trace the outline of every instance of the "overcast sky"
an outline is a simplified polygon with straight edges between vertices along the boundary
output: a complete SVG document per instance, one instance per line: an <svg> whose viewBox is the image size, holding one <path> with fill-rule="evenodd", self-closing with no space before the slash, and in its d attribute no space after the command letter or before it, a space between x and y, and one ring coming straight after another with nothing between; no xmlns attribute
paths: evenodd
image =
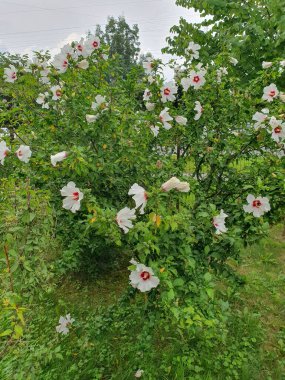
<svg viewBox="0 0 285 380"><path fill-rule="evenodd" d="M29 53L33 50L48 49L54 53L67 42L77 40L88 30L92 30L96 24L105 25L108 16L116 16L124 15L129 24L138 24L140 30L141 52L149 51L156 57L160 57L160 49L166 45L165 39L169 34L170 27L177 23L181 15L190 22L195 22L199 20L199 16L192 10L188 10L175 5L175 0L49 0L0 0L0 51L6 51L24 53Z"/></svg>

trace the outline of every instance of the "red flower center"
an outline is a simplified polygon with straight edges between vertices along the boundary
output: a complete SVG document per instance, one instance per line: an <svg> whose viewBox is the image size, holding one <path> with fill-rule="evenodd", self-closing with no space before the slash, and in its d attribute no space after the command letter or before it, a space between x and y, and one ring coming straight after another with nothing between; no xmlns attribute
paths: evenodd
<svg viewBox="0 0 285 380"><path fill-rule="evenodd" d="M148 193L144 192L144 199L147 200L148 198L147 194Z"/></svg>
<svg viewBox="0 0 285 380"><path fill-rule="evenodd" d="M197 83L200 81L200 78L197 74L196 76L194 76L193 80L196 84Z"/></svg>
<svg viewBox="0 0 285 380"><path fill-rule="evenodd" d="M63 62L63 67L67 67L68 63L65 59Z"/></svg>
<svg viewBox="0 0 285 380"><path fill-rule="evenodd" d="M168 94L169 96L171 92L169 88L165 88L167 89L164 89L164 95L168 96Z"/></svg>
<svg viewBox="0 0 285 380"><path fill-rule="evenodd" d="M161 116L159 116L160 121L163 122L163 117Z"/></svg>
<svg viewBox="0 0 285 380"><path fill-rule="evenodd" d="M262 205L260 201L261 200L254 200L252 204L253 207L257 207L258 208Z"/></svg>
<svg viewBox="0 0 285 380"><path fill-rule="evenodd" d="M21 150L19 152L18 150L18 155L19 157L23 156L23 154Z"/></svg>
<svg viewBox="0 0 285 380"><path fill-rule="evenodd" d="M140 275L141 278L145 281L149 279L150 277L150 273L146 271L143 271Z"/></svg>
<svg viewBox="0 0 285 380"><path fill-rule="evenodd" d="M78 45L77 48L78 50L82 52L83 50L83 46L82 45Z"/></svg>
<svg viewBox="0 0 285 380"><path fill-rule="evenodd" d="M269 96L274 97L276 93L276 91L275 90L272 90L269 92Z"/></svg>
<svg viewBox="0 0 285 380"><path fill-rule="evenodd" d="M79 192L73 192L72 196L73 194L73 200L78 201L79 199Z"/></svg>
<svg viewBox="0 0 285 380"><path fill-rule="evenodd" d="M4 153L4 157L7 157L8 155L8 150L5 150Z"/></svg>
<svg viewBox="0 0 285 380"><path fill-rule="evenodd" d="M13 72L11 77L13 78L11 79L16 79L16 74L17 73Z"/></svg>
<svg viewBox="0 0 285 380"><path fill-rule="evenodd" d="M282 129L280 127L276 127L275 129L274 127L274 132L277 134L281 133Z"/></svg>
<svg viewBox="0 0 285 380"><path fill-rule="evenodd" d="M94 48L97 48L98 46L98 42L96 41L94 41L93 44L92 44Z"/></svg>
<svg viewBox="0 0 285 380"><path fill-rule="evenodd" d="M55 93L57 97L60 97L62 94L61 90L56 90L56 93Z"/></svg>

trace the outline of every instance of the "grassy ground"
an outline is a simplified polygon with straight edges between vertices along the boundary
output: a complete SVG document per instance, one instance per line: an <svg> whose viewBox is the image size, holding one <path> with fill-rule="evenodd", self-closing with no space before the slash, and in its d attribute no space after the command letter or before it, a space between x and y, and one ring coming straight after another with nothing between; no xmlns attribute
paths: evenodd
<svg viewBox="0 0 285 380"><path fill-rule="evenodd" d="M24 340L7 352L6 359L0 365L0 380L77 380L94 380L98 379L131 380L142 359L134 359L134 353L141 351L136 345L140 340L147 343L148 333L139 331L143 328L143 315L137 314L124 316L122 312L110 320L110 329L104 329L109 320L101 318L100 313L106 306L114 304L128 284L128 270L117 270L110 275L86 279L86 275L77 275L63 281L50 298L35 307L28 313L27 328ZM210 369L201 377L191 377L191 379L212 380L238 379L243 380L285 380L285 240L281 226L271 230L270 238L263 239L259 244L246 249L242 254L243 263L235 269L245 278L245 284L234 291L232 287L223 286L223 298L232 305L233 312L229 326L229 332L226 344L222 347L217 346L212 349L207 346L203 352L203 345L198 355L209 357L209 361L213 363L219 360L222 364L221 374L213 376ZM174 356L179 355L180 345L172 342L171 331L165 341L158 344L163 346L163 351L158 348L151 353L149 358L144 357L144 365L149 364L149 371L160 365L160 359L171 364ZM54 334L59 314L63 315L69 311L80 323L66 340ZM181 363L175 370L164 376L150 377L145 373L142 380L189 380ZM231 360L238 360L239 355L246 358L239 373L236 377L227 376L226 367L232 365ZM128 359L135 361L132 369L128 364ZM98 367L98 378L94 373L93 367ZM90 377L85 367L87 363L90 367ZM107 363L110 369L99 369ZM100 377L101 370L106 374ZM132 353L132 344L136 351Z"/></svg>

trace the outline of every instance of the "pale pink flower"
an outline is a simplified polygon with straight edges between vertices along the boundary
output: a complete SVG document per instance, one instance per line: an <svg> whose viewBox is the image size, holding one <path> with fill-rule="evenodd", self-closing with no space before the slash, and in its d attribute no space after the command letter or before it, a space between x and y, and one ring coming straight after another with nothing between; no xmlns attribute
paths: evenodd
<svg viewBox="0 0 285 380"><path fill-rule="evenodd" d="M3 77L5 82L14 83L17 79L17 70L14 65L10 65L9 67L4 69L4 75Z"/></svg>
<svg viewBox="0 0 285 380"><path fill-rule="evenodd" d="M97 95L95 98L95 102L92 102L91 108L95 110L99 109L106 110L108 106L108 104L105 97L101 95Z"/></svg>
<svg viewBox="0 0 285 380"><path fill-rule="evenodd" d="M264 127L264 125L263 123L267 120L268 116L268 115L262 112L257 112L253 115L252 120L256 121L256 123L254 125L255 129L257 129L261 127Z"/></svg>
<svg viewBox="0 0 285 380"><path fill-rule="evenodd" d="M77 64L77 68L78 67L85 70L89 67L89 62L85 59L81 61Z"/></svg>
<svg viewBox="0 0 285 380"><path fill-rule="evenodd" d="M136 288L142 292L146 292L152 290L150 289L155 288L159 285L160 281L158 277L154 276L154 272L151 268L144 265L138 263L135 270L131 271L129 278L130 279L130 283L132 287Z"/></svg>
<svg viewBox="0 0 285 380"><path fill-rule="evenodd" d="M273 62L269 62L263 61L262 64L262 68L265 69L270 68L273 64Z"/></svg>
<svg viewBox="0 0 285 380"><path fill-rule="evenodd" d="M206 81L204 76L205 74L205 70L196 71L192 70L191 69L189 77L183 78L182 77L181 84L185 92L186 91L187 91L191 85L195 90L196 90L201 88L205 83Z"/></svg>
<svg viewBox="0 0 285 380"><path fill-rule="evenodd" d="M86 117L86 119L87 123L91 123L96 121L99 117L99 114L95 115L91 115L87 114Z"/></svg>
<svg viewBox="0 0 285 380"><path fill-rule="evenodd" d="M36 103L42 106L43 109L49 109L49 105L47 101L46 101L49 95L49 93L47 92L43 93L41 93L39 94L37 100L36 98Z"/></svg>
<svg viewBox="0 0 285 380"><path fill-rule="evenodd" d="M149 56L146 60L146 61L143 62L143 67L146 73L147 74L148 74L152 73L153 69L153 61Z"/></svg>
<svg viewBox="0 0 285 380"><path fill-rule="evenodd" d="M157 137L159 133L159 127L157 126L150 126L150 128L155 137Z"/></svg>
<svg viewBox="0 0 285 380"><path fill-rule="evenodd" d="M135 376L134 374L135 378L141 378L142 374L143 376L144 370L139 369L135 372Z"/></svg>
<svg viewBox="0 0 285 380"><path fill-rule="evenodd" d="M100 41L99 37L95 36L92 36L88 38L85 44L85 45L87 48L87 49L92 51L96 50L100 48Z"/></svg>
<svg viewBox="0 0 285 380"><path fill-rule="evenodd" d="M275 84L271 83L271 84L263 89L263 94L262 99L268 101L268 102L272 102L277 96L278 98L279 92Z"/></svg>
<svg viewBox="0 0 285 380"><path fill-rule="evenodd" d="M282 120L278 120L273 116L272 118L271 116L269 123L272 128L271 135L274 141L279 142L283 139L285 138L285 124L281 122L283 121Z"/></svg>
<svg viewBox="0 0 285 380"><path fill-rule="evenodd" d="M19 149L16 152L16 154L20 161L27 163L28 163L30 158L32 154L30 147L25 145L20 145Z"/></svg>
<svg viewBox="0 0 285 380"><path fill-rule="evenodd" d="M166 192L170 191L173 189L175 189L179 191L180 192L188 192L190 191L190 187L188 183L186 182L181 182L178 178L174 177L171 178L161 186L161 189Z"/></svg>
<svg viewBox="0 0 285 380"><path fill-rule="evenodd" d="M152 95L151 91L149 89L145 89L143 97L143 100L146 101L150 100L150 99Z"/></svg>
<svg viewBox="0 0 285 380"><path fill-rule="evenodd" d="M130 230L129 229L133 227L132 220L136 219L135 210L136 209L130 209L127 207L125 207L117 213L116 220L119 226L119 227L123 229L124 233L126 233Z"/></svg>
<svg viewBox="0 0 285 380"><path fill-rule="evenodd" d="M148 111L153 111L155 107L155 104L153 103L147 102L146 101L145 106Z"/></svg>
<svg viewBox="0 0 285 380"><path fill-rule="evenodd" d="M69 63L67 58L65 54L60 53L54 57L53 65L56 70L60 73L62 73L66 72Z"/></svg>
<svg viewBox="0 0 285 380"><path fill-rule="evenodd" d="M60 190L61 194L61 195L66 198L63 200L63 208L69 210L74 213L80 209L80 203L84 196L84 195L76 186L74 182L70 182Z"/></svg>
<svg viewBox="0 0 285 380"><path fill-rule="evenodd" d="M259 217L263 215L271 209L268 198L259 196L260 197L255 197L254 195L250 194L247 196L247 200L248 204L243 206L244 211L247 213L252 213L254 217Z"/></svg>
<svg viewBox="0 0 285 380"><path fill-rule="evenodd" d="M234 65L235 67L237 65L238 61L236 58L232 57L229 58L230 63Z"/></svg>

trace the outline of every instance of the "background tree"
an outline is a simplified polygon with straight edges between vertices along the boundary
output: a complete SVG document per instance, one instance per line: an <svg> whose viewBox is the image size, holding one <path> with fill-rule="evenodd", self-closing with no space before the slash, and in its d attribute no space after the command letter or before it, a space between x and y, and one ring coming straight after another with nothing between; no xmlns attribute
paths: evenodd
<svg viewBox="0 0 285 380"><path fill-rule="evenodd" d="M253 78L258 70L261 70L261 61L270 61L275 57L284 55L285 41L285 0L247 0L243 1L213 0L177 0L175 4L188 8L193 8L200 13L203 22L192 24L181 17L179 25L173 26L171 30L175 35L167 39L169 47L164 50L170 53L182 55L187 47L189 42L192 40L207 48L201 50L201 57L203 61L210 61L216 58L219 54L224 53L228 54L239 60L239 64L237 68L244 80L248 80Z"/></svg>
<svg viewBox="0 0 285 380"><path fill-rule="evenodd" d="M121 58L121 66L125 74L131 69L131 67L137 63L137 61L140 49L139 34L139 29L137 23L131 26L126 22L125 17L121 16L117 19L113 17L109 17L104 31L99 24L96 27L96 35L100 36L101 42L109 46L109 58L116 54L118 54Z"/></svg>

